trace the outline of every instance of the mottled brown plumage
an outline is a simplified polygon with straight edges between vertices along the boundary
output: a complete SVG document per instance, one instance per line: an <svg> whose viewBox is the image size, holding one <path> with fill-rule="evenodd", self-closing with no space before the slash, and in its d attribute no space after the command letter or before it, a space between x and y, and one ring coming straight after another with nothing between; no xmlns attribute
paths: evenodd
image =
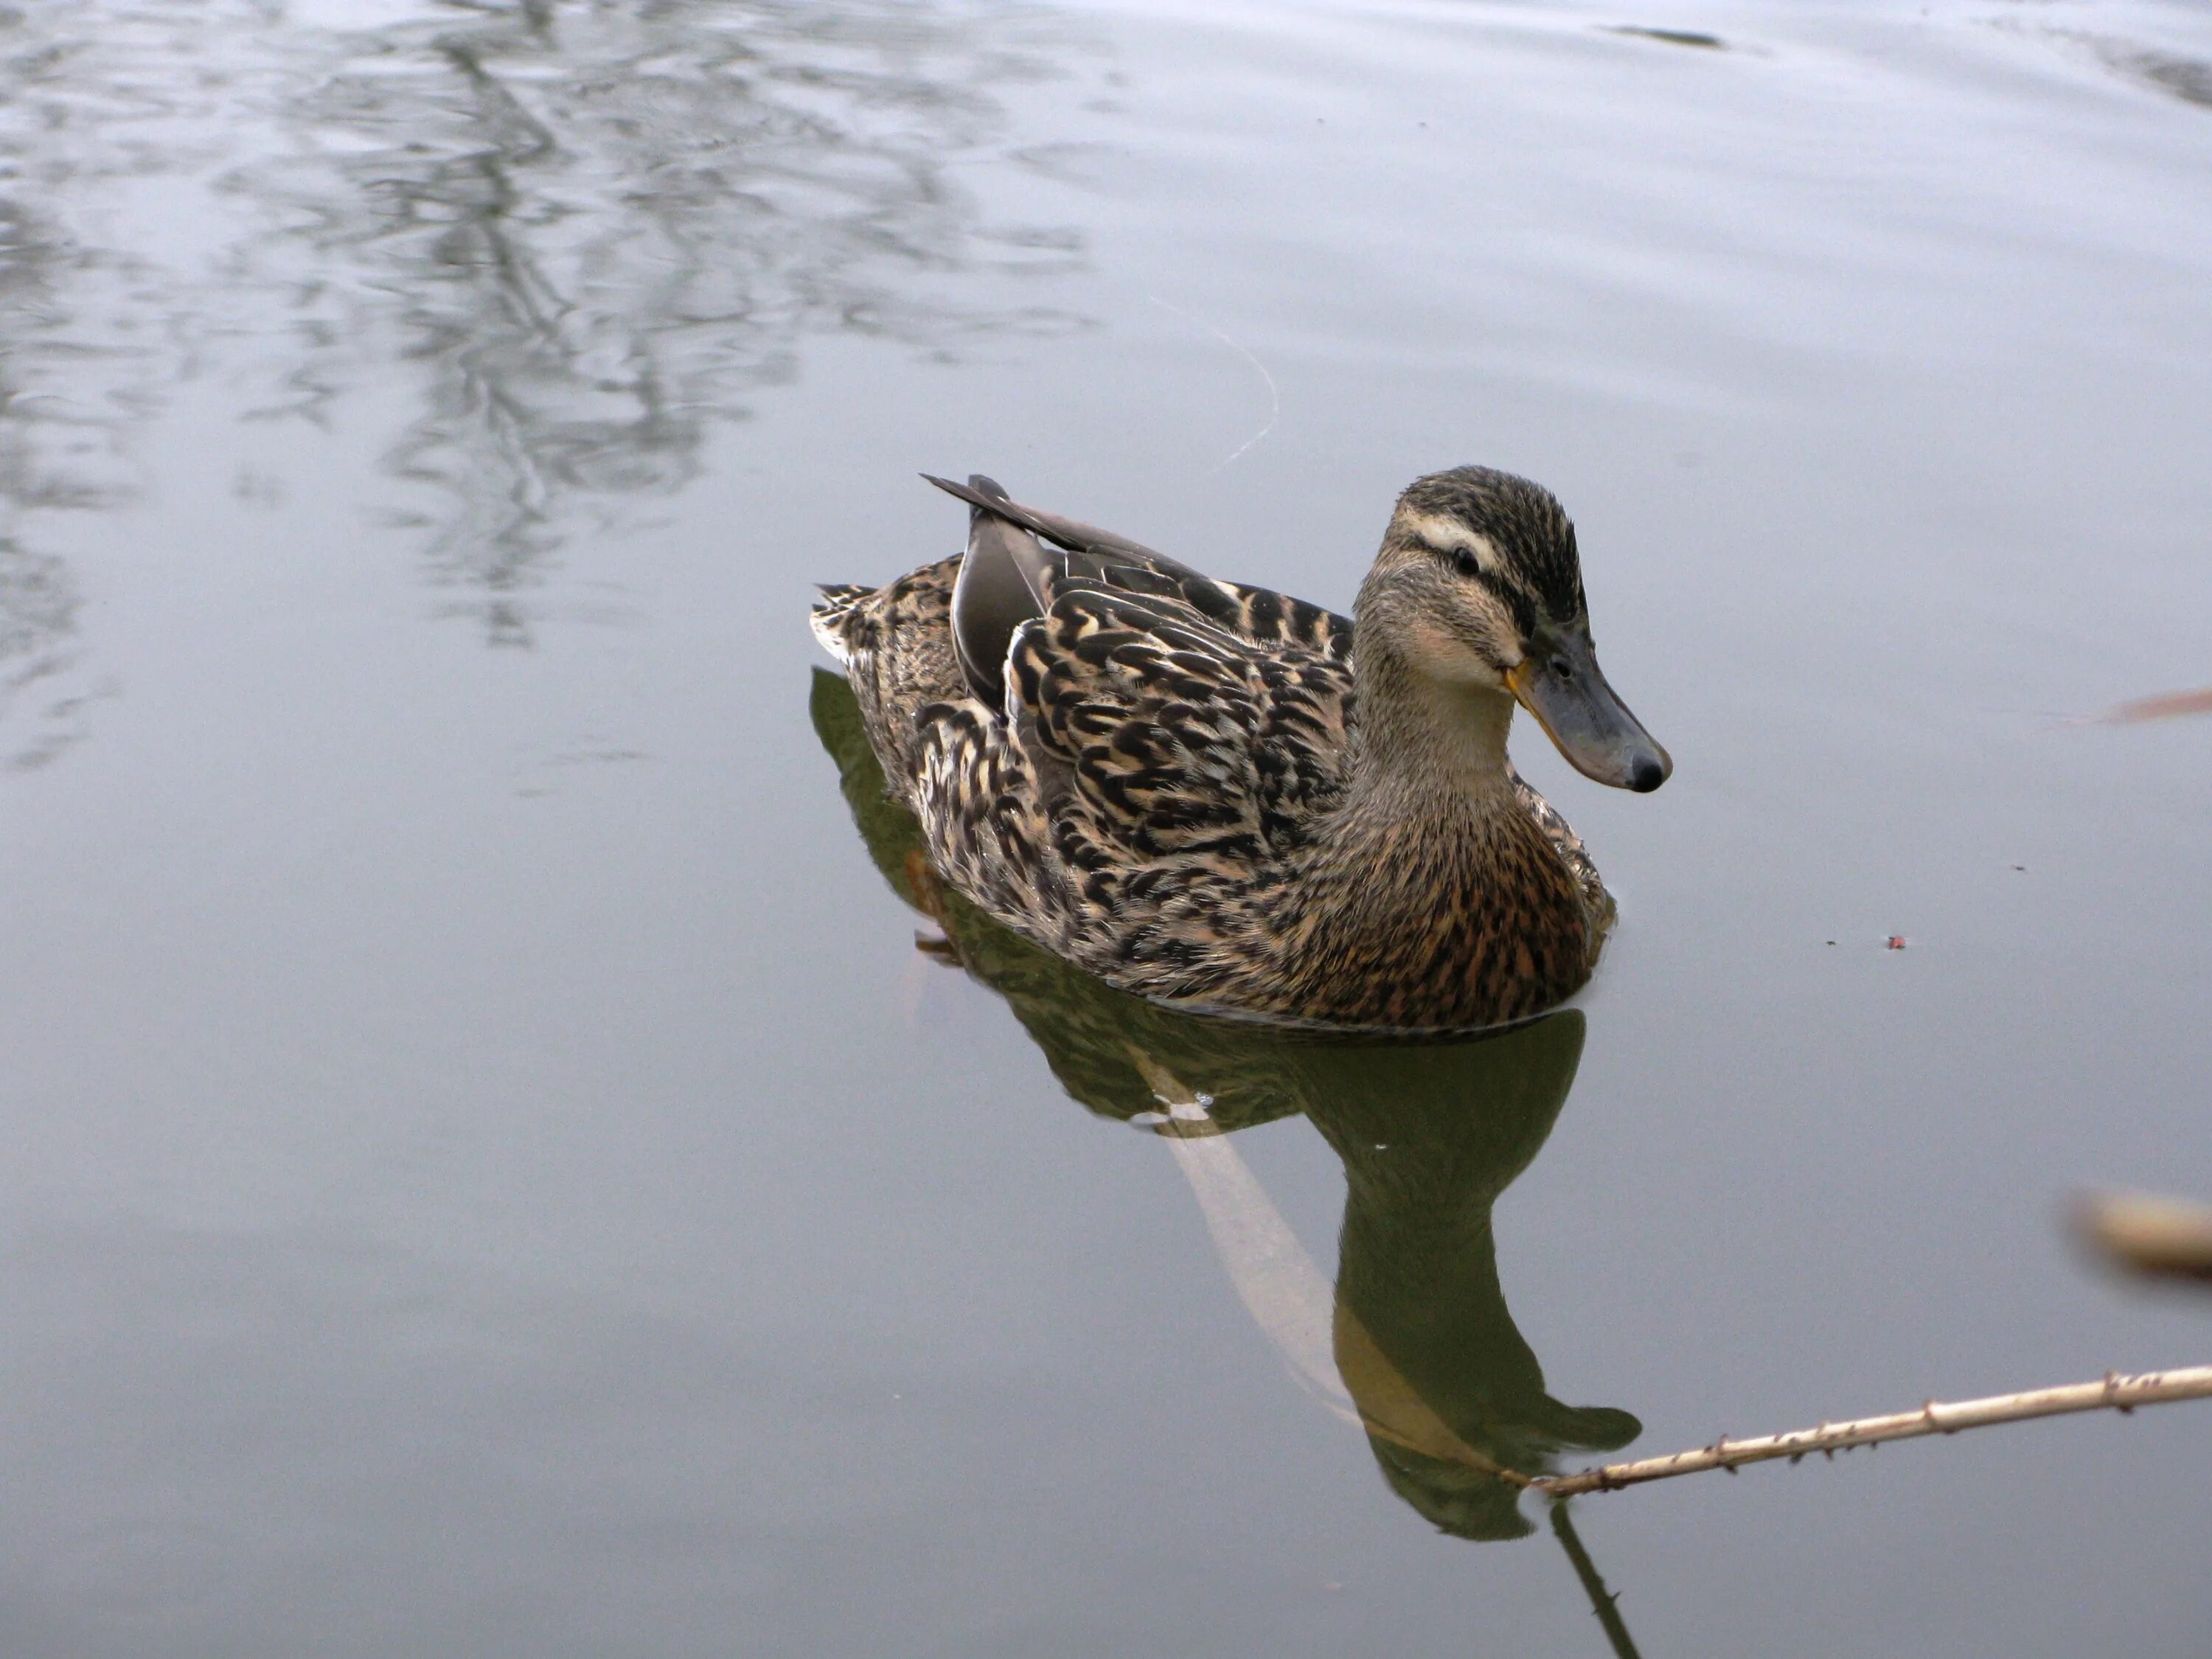
<svg viewBox="0 0 2212 1659"><path fill-rule="evenodd" d="M1596 673L1571 523L1547 492L1513 477L1469 467L1419 480L1401 496L1352 622L1300 600L1209 578L1124 538L1015 504L986 478L948 487L974 506L970 550L876 589L828 587L813 616L817 635L844 663L884 770L923 825L932 860L947 883L994 916L1114 985L1164 1002L1276 1019L1408 1031L1484 1025L1540 1012L1578 989L1594 967L1613 906L1574 833L1510 767L1504 743L1516 696L1533 709L1577 765L1607 781L1655 788L1668 763ZM993 597L955 617L963 560L1012 557L1028 575L968 585Z"/></svg>

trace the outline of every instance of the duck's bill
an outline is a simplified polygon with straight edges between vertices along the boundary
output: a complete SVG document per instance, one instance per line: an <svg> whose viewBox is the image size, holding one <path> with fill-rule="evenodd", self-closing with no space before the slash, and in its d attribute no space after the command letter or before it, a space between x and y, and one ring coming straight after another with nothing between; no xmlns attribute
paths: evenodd
<svg viewBox="0 0 2212 1659"><path fill-rule="evenodd" d="M1589 641L1573 635L1558 634L1535 640L1523 660L1507 678L1517 701L1534 716L1567 760L1580 772L1602 784L1642 792L1656 790L1671 774L1671 759L1612 690L1599 669Z"/></svg>

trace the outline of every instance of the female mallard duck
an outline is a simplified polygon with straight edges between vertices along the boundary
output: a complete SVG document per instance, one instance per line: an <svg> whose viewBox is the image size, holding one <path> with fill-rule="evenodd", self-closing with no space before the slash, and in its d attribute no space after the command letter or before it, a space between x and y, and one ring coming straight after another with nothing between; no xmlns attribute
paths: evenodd
<svg viewBox="0 0 2212 1659"><path fill-rule="evenodd" d="M1214 580L1124 538L1015 503L990 479L930 480L971 505L968 549L881 588L826 587L812 614L816 635L847 665L872 747L922 826L932 863L950 885L1000 921L1113 985L1165 1003L1255 1017L1388 1030L1463 1028L1517 1018L1558 1003L1590 976L1613 907L1577 837L1510 765L1505 740L1516 702L1528 708L1572 764L1599 782L1647 792L1665 781L1672 764L1597 670L1571 523L1550 493L1519 477L1469 466L1419 478L1401 495L1351 620L1274 592Z"/></svg>

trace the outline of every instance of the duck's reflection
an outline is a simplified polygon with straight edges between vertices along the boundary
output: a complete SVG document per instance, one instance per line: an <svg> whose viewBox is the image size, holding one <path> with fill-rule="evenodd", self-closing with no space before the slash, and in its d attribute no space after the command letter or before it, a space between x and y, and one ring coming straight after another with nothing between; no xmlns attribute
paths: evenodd
<svg viewBox="0 0 2212 1659"><path fill-rule="evenodd" d="M1638 1421L1623 1410L1565 1406L1546 1392L1540 1364L1513 1321L1499 1283L1491 1216L1496 1200L1542 1148L1571 1087L1584 1037L1583 1015L1570 1009L1481 1041L1415 1048L1364 1045L1328 1050L1304 1072L1306 1113L1343 1162L1348 1184L1335 1297L1335 1356L1346 1384L1362 1408L1376 1458L1393 1489L1443 1530L1474 1539L1515 1537L1528 1530L1508 1487L1465 1452L1527 1474L1551 1468L1555 1453L1617 1449L1640 1432Z"/></svg>
<svg viewBox="0 0 2212 1659"><path fill-rule="evenodd" d="M1515 1538L1531 1530L1500 1468L1531 1475L1553 1468L1559 1453L1617 1449L1641 1426L1624 1410L1565 1406L1547 1393L1539 1360L1516 1326L1499 1284L1491 1217L1495 1200L1541 1149L1570 1091L1583 1041L1583 1017L1571 1009L1480 1038L1419 1043L1348 1039L1176 1013L1115 991L1024 941L940 888L924 860L914 819L888 797L844 679L816 672L812 716L872 858L896 891L943 927L941 951L1006 1000L1070 1095L1097 1113L1154 1125L1171 1136L1241 1296L1294 1369L1325 1395L1340 1384L1390 1487L1440 1529L1471 1540ZM1337 1282L1331 1294L1222 1137L1293 1112L1306 1115L1342 1160L1348 1185Z"/></svg>

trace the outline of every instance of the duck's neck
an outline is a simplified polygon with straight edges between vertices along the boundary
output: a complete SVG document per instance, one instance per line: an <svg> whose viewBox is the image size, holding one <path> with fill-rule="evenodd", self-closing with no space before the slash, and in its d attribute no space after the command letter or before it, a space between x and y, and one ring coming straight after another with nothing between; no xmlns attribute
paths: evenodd
<svg viewBox="0 0 2212 1659"><path fill-rule="evenodd" d="M1453 820L1516 810L1506 744L1516 702L1507 693L1443 682L1421 672L1395 650L1361 635L1355 643L1358 714L1349 781L1351 800L1361 817L1388 820L1412 811Z"/></svg>
<svg viewBox="0 0 2212 1659"><path fill-rule="evenodd" d="M1354 668L1358 699L1346 796L1310 850L1301 898L1303 919L1291 948L1313 982L1300 985L1300 1012L1346 1024L1413 1027L1471 1025L1510 1019L1553 1006L1587 978L1587 932L1579 897L1565 864L1517 797L1504 746L1514 704L1504 695L1440 684L1401 657L1360 642Z"/></svg>

